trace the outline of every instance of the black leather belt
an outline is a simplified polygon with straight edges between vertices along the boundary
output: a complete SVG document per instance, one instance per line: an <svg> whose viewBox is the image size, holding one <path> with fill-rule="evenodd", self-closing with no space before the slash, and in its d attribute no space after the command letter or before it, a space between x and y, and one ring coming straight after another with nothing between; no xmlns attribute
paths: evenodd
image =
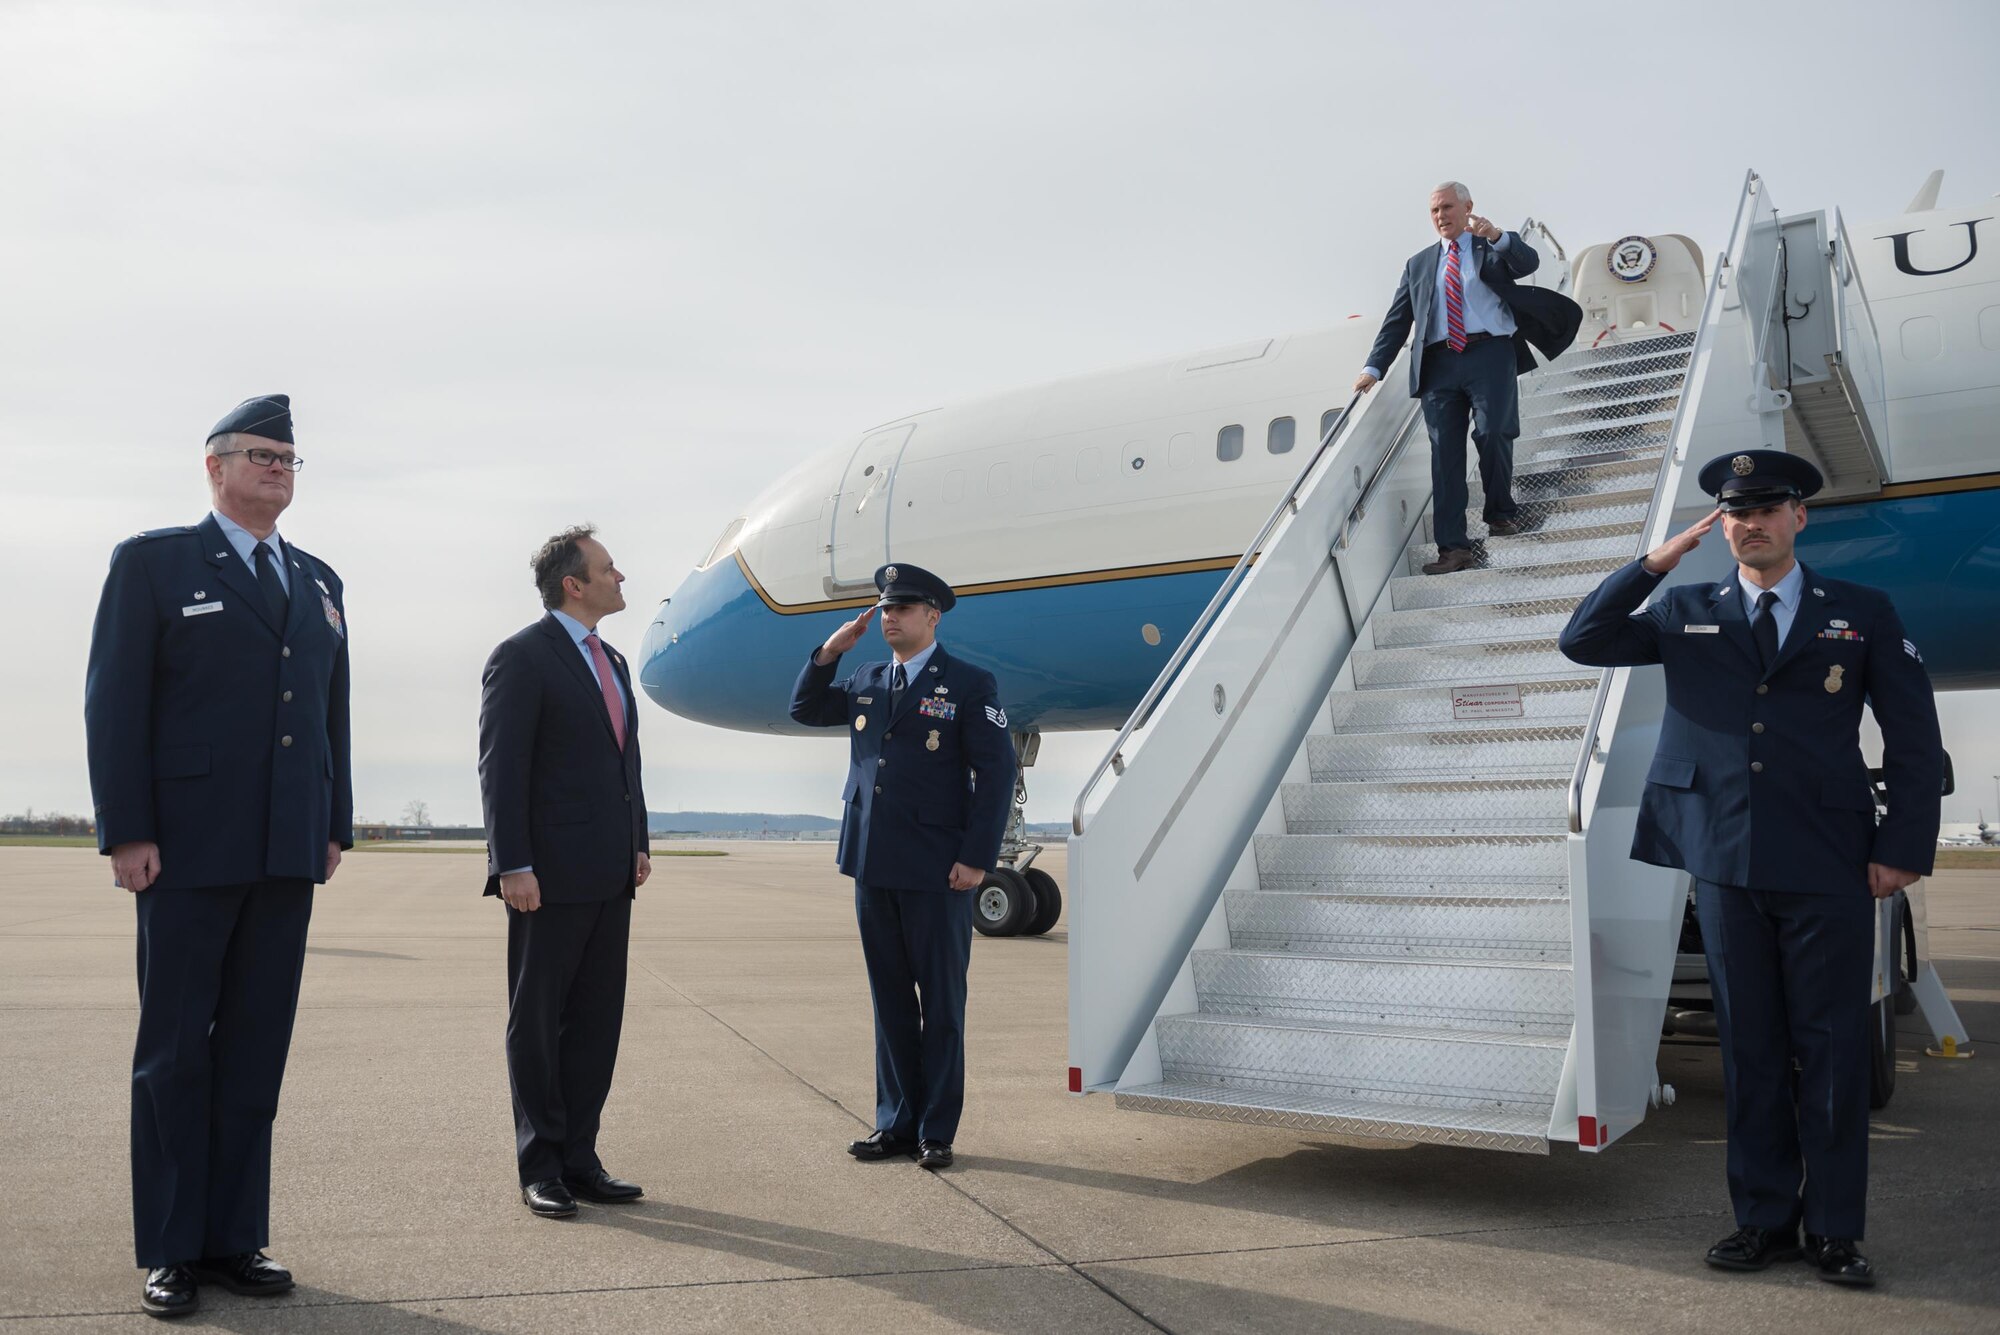
<svg viewBox="0 0 2000 1335"><path fill-rule="evenodd" d="M1465 335L1465 342L1468 349L1492 338L1506 338L1511 336L1505 335L1497 335L1486 332L1470 332ZM1433 350L1450 351L1448 343L1444 340L1439 340L1425 346L1427 352Z"/></svg>

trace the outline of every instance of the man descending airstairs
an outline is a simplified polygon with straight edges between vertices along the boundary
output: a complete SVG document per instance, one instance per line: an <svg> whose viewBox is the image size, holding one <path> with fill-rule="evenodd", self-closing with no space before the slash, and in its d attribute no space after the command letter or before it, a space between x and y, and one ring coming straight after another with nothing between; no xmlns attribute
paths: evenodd
<svg viewBox="0 0 2000 1335"><path fill-rule="evenodd" d="M1846 239L1839 220L1779 215L1754 173L1747 176L1728 244L1707 275L1686 237L1630 237L1582 252L1573 270L1555 239L1535 281L1572 290L1586 316L1576 347L1523 379L1515 484L1534 531L1494 538L1471 513L1477 568L1434 576L1427 451L1416 405L1381 393L1350 405L1156 682L1076 801L1070 850L1070 1090L1114 1091L1121 1107L1358 1135L1544 1153L1557 1140L1598 1151L1638 1125L1661 1091L1655 1061L1687 895L1685 875L1632 861L1628 850L1665 699L1656 673L1582 670L1559 655L1556 639L1579 598L1704 505L1680 496L1687 457L1790 440L1855 456L1846 472L1861 489L1886 477L1868 404L1880 369L1863 291L1842 277ZM1828 367L1855 422L1791 421L1796 356L1773 369L1801 281L1831 293ZM1927 962L1913 987L1939 1043L1965 1033ZM1900 952L1886 913L1875 986L1885 999ZM1788 251L1786 229L1812 234Z"/></svg>
<svg viewBox="0 0 2000 1335"><path fill-rule="evenodd" d="M1307 739L1305 776L1282 787L1283 830L1254 838L1257 887L1225 893L1228 945L1192 954L1196 1011L1162 1018L1157 1029L1162 1080L1119 1090L1119 1106L1381 1136L1544 1152L1573 1025L1566 791L1599 674L1564 660L1555 639L1576 601L1634 553L1686 375L1693 335L1676 333L1571 353L1522 381L1516 495L1539 529L1523 536L1485 539L1476 509L1467 519L1484 552L1479 569L1436 577L1416 573L1435 553L1428 514L1329 699L1329 729Z"/></svg>

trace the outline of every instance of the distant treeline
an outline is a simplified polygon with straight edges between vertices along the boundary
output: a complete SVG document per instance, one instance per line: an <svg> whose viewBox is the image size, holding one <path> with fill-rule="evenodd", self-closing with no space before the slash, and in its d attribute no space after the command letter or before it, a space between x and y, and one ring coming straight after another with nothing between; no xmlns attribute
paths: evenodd
<svg viewBox="0 0 2000 1335"><path fill-rule="evenodd" d="M94 819L87 817L48 813L38 814L30 810L24 814L0 816L0 835L33 835L92 836L95 832Z"/></svg>

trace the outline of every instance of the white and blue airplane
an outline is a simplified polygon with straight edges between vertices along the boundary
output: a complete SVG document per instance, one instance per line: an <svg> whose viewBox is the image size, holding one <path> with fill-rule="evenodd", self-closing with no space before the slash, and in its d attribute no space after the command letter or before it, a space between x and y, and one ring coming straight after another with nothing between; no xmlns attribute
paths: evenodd
<svg viewBox="0 0 2000 1335"><path fill-rule="evenodd" d="M1024 750L1041 731L1115 729L1126 720L1343 405L1375 331L1375 320L1356 317L1332 329L1254 340L1130 368L1067 379L897 418L804 459L730 520L705 558L658 611L642 643L640 683L658 705L693 720L740 730L806 733L788 718L790 690L809 649L873 599L872 571L893 559L929 568L952 582L961 597L947 627L951 645L996 673ZM1940 690L2000 687L2000 334L2000 203L1940 210L1935 172L1903 215L1848 230L1880 338L1893 466L1879 495L1815 506L1798 551L1818 571L1887 589Z"/></svg>

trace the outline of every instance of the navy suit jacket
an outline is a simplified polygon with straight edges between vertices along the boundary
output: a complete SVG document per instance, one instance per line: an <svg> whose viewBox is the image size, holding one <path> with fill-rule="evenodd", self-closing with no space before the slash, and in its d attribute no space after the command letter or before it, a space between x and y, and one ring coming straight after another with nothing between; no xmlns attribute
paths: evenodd
<svg viewBox="0 0 2000 1335"><path fill-rule="evenodd" d="M84 693L88 759L100 852L128 842L155 841L161 850L157 890L240 885L278 877L324 882L328 843L353 846L348 653L342 584L331 568L292 544L284 544L291 598L282 623L269 612L256 578L210 515L200 523L139 534L115 548L93 628Z"/></svg>
<svg viewBox="0 0 2000 1335"><path fill-rule="evenodd" d="M635 892L637 855L648 848L647 812L642 788L636 708L626 659L607 644L605 649L626 701L626 741L620 750L599 686L567 630L550 614L502 641L487 659L482 678L479 769L489 862L484 894L498 895L500 872L532 866L545 903L599 901Z"/></svg>
<svg viewBox="0 0 2000 1335"><path fill-rule="evenodd" d="M953 863L987 871L995 867L1012 804L1016 771L1013 747L993 674L949 655L940 643L915 681L910 682L893 717L890 710L890 662L864 663L845 681L835 684L838 662L821 667L810 653L795 686L790 712L793 720L809 726L849 728L851 754L838 856L840 871L873 888L946 892Z"/></svg>
<svg viewBox="0 0 2000 1335"><path fill-rule="evenodd" d="M1516 233L1508 232L1508 247L1502 252L1482 238L1473 237L1472 249L1480 278L1512 312L1518 328L1515 349L1517 376L1535 368L1531 345L1552 360L1570 347L1581 324L1582 308L1560 293L1515 283L1539 268L1539 254ZM1437 296L1438 245L1434 243L1408 260L1366 365L1387 370L1412 328L1427 334ZM1421 346L1410 360L1409 386L1412 398L1421 393Z"/></svg>
<svg viewBox="0 0 2000 1335"><path fill-rule="evenodd" d="M1677 585L1641 612L1635 610L1662 580L1636 561L1618 570L1578 606L1559 643L1575 662L1598 667L1663 664L1667 710L1641 804L1632 855L1640 861L1684 869L1707 881L1759 889L1828 894L1865 893L1869 861L1929 875L1940 821L1943 753L1931 684L1887 595L1871 587L1825 578L1805 567L1800 607L1771 671L1763 671L1737 581ZM1888 809L1879 826L1858 736L1864 698L1881 728Z"/></svg>

